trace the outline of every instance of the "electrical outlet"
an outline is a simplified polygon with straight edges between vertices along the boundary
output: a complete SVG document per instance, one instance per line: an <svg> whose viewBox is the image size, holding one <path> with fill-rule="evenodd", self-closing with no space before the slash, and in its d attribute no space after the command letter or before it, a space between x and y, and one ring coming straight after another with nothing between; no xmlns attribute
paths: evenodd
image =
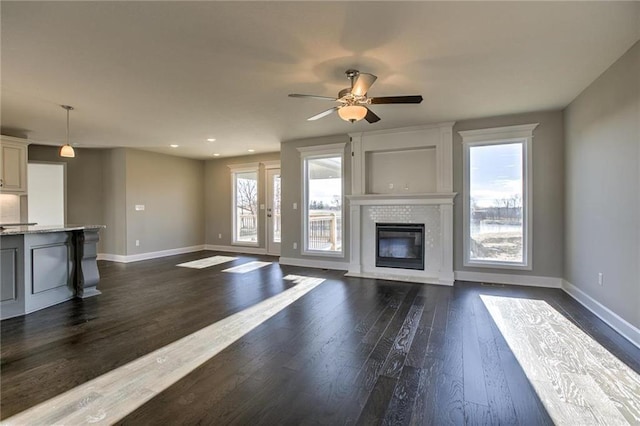
<svg viewBox="0 0 640 426"><path fill-rule="evenodd" d="M293 203L293 209L296 210L297 210L297 203Z"/></svg>
<svg viewBox="0 0 640 426"><path fill-rule="evenodd" d="M140 240L135 240L135 244L136 246L140 246Z"/></svg>
<svg viewBox="0 0 640 426"><path fill-rule="evenodd" d="M297 242L294 242L293 245L293 249L297 249Z"/></svg>
<svg viewBox="0 0 640 426"><path fill-rule="evenodd" d="M222 239L222 235L220 232L218 235L219 240L220 239Z"/></svg>
<svg viewBox="0 0 640 426"><path fill-rule="evenodd" d="M603 286L603 273L601 272L599 273L598 274L598 284L601 286Z"/></svg>

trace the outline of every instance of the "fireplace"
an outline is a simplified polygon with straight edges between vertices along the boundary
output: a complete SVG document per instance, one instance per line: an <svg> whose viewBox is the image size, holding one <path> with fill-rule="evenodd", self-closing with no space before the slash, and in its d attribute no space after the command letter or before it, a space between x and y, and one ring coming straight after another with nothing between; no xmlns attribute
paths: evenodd
<svg viewBox="0 0 640 426"><path fill-rule="evenodd" d="M407 128L351 133L351 194L346 196L349 201L349 260L347 276L448 285L454 285L453 260L453 205L456 194L453 190L453 122Z"/></svg>
<svg viewBox="0 0 640 426"><path fill-rule="evenodd" d="M425 269L424 259L425 233L425 224L408 224L376 223L376 261L375 266L380 267L423 270Z"/></svg>

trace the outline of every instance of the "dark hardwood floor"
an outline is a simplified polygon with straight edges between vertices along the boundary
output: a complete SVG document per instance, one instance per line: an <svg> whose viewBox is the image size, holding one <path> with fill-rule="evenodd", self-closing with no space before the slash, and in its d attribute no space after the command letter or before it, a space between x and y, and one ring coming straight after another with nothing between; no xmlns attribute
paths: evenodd
<svg viewBox="0 0 640 426"><path fill-rule="evenodd" d="M640 373L640 351L561 291L553 289L494 286L458 282L454 287L436 286L344 277L342 272L272 265L244 274L223 273L223 269L252 260L275 260L259 256L240 256L236 261L199 270L175 267L179 263L215 255L208 251L128 264L99 262L102 295L84 300L74 300L23 317L1 321L1 419L9 417L294 286L282 278L288 274L323 277L326 281L121 420L121 424L426 424L553 424L547 412L478 295L484 294L543 299L636 371Z"/></svg>

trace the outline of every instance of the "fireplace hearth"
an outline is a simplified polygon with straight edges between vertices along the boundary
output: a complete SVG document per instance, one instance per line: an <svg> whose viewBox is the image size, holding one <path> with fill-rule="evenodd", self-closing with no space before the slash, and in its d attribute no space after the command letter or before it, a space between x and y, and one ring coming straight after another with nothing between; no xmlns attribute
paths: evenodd
<svg viewBox="0 0 640 426"><path fill-rule="evenodd" d="M376 267L381 267L407 269L424 270L425 268L424 259L425 235L425 228L424 224L405 224L383 223L376 223Z"/></svg>

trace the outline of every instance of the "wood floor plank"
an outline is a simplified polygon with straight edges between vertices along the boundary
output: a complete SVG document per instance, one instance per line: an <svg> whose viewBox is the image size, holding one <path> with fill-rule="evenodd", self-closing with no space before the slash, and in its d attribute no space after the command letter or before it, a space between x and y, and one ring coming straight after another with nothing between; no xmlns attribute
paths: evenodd
<svg viewBox="0 0 640 426"><path fill-rule="evenodd" d="M473 307L475 317L478 336L483 373L491 419L491 424L504 424L509 425L517 423L516 415L502 365L498 353L498 346L496 343L496 338L493 334L491 327L491 320L485 306L482 303L479 297L475 297Z"/></svg>
<svg viewBox="0 0 640 426"><path fill-rule="evenodd" d="M488 402L486 390L485 377L480 349L480 345L477 328L477 320L474 308L473 299L478 296L470 294L462 300L464 300L466 314L464 318L462 337L464 386L464 398L465 402L472 403L472 407L481 406L488 407Z"/></svg>
<svg viewBox="0 0 640 426"><path fill-rule="evenodd" d="M426 355L426 349L431 332L436 308L436 298L433 296L429 297L419 296L419 297L424 305L424 309L421 317L412 343L406 358L406 365L421 369Z"/></svg>
<svg viewBox="0 0 640 426"><path fill-rule="evenodd" d="M423 360L423 367L420 371L420 375L418 385L416 392L415 403L411 413L409 424L414 425L432 425L437 424L435 413L437 385L437 381L443 370L442 360L438 358L428 357Z"/></svg>
<svg viewBox="0 0 640 426"><path fill-rule="evenodd" d="M384 418L383 424L388 425L405 425L409 424L418 393L418 389L422 374L422 370L409 366L405 366L402 371L395 388Z"/></svg>
<svg viewBox="0 0 640 426"><path fill-rule="evenodd" d="M464 401L464 419L465 425L475 425L482 426L486 425L493 424L493 421L490 415L490 411L488 406L483 405L474 403L469 401Z"/></svg>
<svg viewBox="0 0 640 426"><path fill-rule="evenodd" d="M368 398L360 416L357 422L358 425L371 425L381 423L385 417L389 403L393 395L394 390L396 386L397 380L386 376L379 376Z"/></svg>
<svg viewBox="0 0 640 426"><path fill-rule="evenodd" d="M464 424L464 410L463 387L462 378L445 373L439 374L436 378L436 386L437 386L434 418L438 424L445 425L460 425Z"/></svg>
<svg viewBox="0 0 640 426"><path fill-rule="evenodd" d="M446 331L442 348L444 372L449 376L459 378L461 382L464 372L463 365L463 332L464 328L463 305L461 298L455 298L450 302L447 314L447 320Z"/></svg>
<svg viewBox="0 0 640 426"><path fill-rule="evenodd" d="M414 303L411 307L394 341L389 354L382 368L381 374L397 379L400 375L410 348L413 342L413 339L417 330L420 318L424 309L424 305L420 303Z"/></svg>
<svg viewBox="0 0 640 426"><path fill-rule="evenodd" d="M549 416L536 394L531 384L527 379L522 369L513 355L510 351L499 351L500 360L503 367L509 388L511 397L518 422L522 424L553 425L553 421Z"/></svg>

